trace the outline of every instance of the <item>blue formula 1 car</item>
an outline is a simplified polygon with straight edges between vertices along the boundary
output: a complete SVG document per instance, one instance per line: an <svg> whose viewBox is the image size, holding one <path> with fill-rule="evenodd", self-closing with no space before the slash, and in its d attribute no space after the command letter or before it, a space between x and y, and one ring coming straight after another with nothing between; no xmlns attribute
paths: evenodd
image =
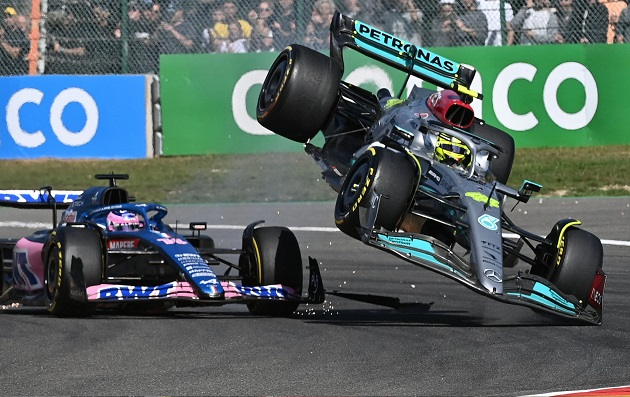
<svg viewBox="0 0 630 397"><path fill-rule="evenodd" d="M305 145L306 152L320 165L324 179L338 194L334 210L336 226L346 235L412 263L442 274L485 296L507 303L527 306L537 311L594 324L601 324L605 274L602 269L603 251L600 239L579 227L580 221L573 219L559 220L547 236L540 236L516 226L503 209L508 198L524 203L542 186L526 180L518 191L506 185L514 162L515 145L511 135L476 118L471 103L484 97L471 88L477 70L412 44L368 24L336 12L331 22L330 57L302 45L291 45L282 51L272 65L262 86L257 105L257 117L260 124L281 136ZM406 73L405 87L412 76L437 86L433 89L413 86L407 98L402 98L403 89L395 96L387 89L380 89L376 94L342 80L346 47ZM321 130L325 139L322 147L314 146L311 141ZM516 268L517 263L527 265L524 270Z"/></svg>
<svg viewBox="0 0 630 397"><path fill-rule="evenodd" d="M100 174L95 178L109 180L109 185L91 187L82 192L54 191L49 187L34 192L14 191L0 191L0 205L28 209L53 209L53 227L20 239L1 239L0 244L2 256L2 287L0 305L46 306L49 312L58 316L87 316L99 308L160 311L175 307L246 303L250 312L259 315L284 316L291 314L302 302L324 302L323 288L316 260L310 258L309 296L302 297L303 269L300 249L295 235L287 227L258 227L263 221L254 222L244 229L241 249L217 249L212 238L200 233L208 227L204 222L190 222L191 235L183 235L163 222L168 208L155 203L136 203L124 188L117 186L116 180L129 178L124 174ZM228 265L225 273L219 276L212 268L218 265ZM57 209L65 209L58 223ZM226 260L226 256L237 257L239 262ZM239 275L229 275L234 268Z"/></svg>

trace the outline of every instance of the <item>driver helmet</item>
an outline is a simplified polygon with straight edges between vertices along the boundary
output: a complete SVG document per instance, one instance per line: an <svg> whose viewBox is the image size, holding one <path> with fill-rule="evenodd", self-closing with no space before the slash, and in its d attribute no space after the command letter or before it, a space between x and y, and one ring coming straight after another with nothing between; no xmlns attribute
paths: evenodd
<svg viewBox="0 0 630 397"><path fill-rule="evenodd" d="M437 138L435 153L435 158L440 162L450 166L455 165L463 166L465 168L471 164L471 151L461 140L443 133L440 133Z"/></svg>
<svg viewBox="0 0 630 397"><path fill-rule="evenodd" d="M143 227L143 224L138 214L129 211L123 210L115 210L110 212L107 216L107 226L109 231L132 231L137 230Z"/></svg>

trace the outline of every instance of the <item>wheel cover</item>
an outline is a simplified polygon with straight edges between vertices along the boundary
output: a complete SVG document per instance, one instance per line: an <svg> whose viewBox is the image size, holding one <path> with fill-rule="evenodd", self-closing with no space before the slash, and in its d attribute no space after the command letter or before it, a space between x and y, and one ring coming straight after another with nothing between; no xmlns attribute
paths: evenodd
<svg viewBox="0 0 630 397"><path fill-rule="evenodd" d="M56 297L61 279L60 280L59 268L58 264L57 259L58 254L56 250L52 252L48 262L47 270L45 280L45 291L49 302L53 302L54 298Z"/></svg>
<svg viewBox="0 0 630 397"><path fill-rule="evenodd" d="M272 67L273 72L269 74L263 85L261 92L260 110L263 111L270 107L281 90L289 64L287 55L280 57Z"/></svg>
<svg viewBox="0 0 630 397"><path fill-rule="evenodd" d="M340 206L339 211L342 213L346 213L357 209L353 208L362 201L362 197L366 192L370 174L370 165L366 162L356 168L345 183L345 187L342 191L342 198L340 201Z"/></svg>

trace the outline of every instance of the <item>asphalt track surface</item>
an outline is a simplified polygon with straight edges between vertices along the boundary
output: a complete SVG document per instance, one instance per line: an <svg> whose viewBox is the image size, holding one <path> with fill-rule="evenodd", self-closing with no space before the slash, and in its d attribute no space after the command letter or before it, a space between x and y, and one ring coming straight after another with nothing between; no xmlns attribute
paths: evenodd
<svg viewBox="0 0 630 397"><path fill-rule="evenodd" d="M263 218L267 225L291 226L300 242L304 263L310 255L319 261L326 290L398 297L406 306L399 311L329 295L324 305L301 305L293 318L251 317L244 306L234 305L196 309L174 309L165 316L138 316L101 313L86 319L57 319L38 309L8 310L0 314L0 395L368 395L475 396L516 396L630 385L630 314L628 297L630 282L630 197L603 199L532 199L528 205L520 204L510 215L518 225L545 236L557 220L570 216L582 220L584 228L598 235L604 241L604 269L608 276L604 300L604 321L602 326L577 325L542 316L524 307L503 304L477 294L455 282L368 247L335 231L332 216L333 203L315 203L171 206L167 220L171 223L205 220L216 228L211 233L219 247L239 247L242 229L249 222ZM0 224L4 237L14 237L30 232L21 226L50 221L49 213L26 212L0 208Z"/></svg>

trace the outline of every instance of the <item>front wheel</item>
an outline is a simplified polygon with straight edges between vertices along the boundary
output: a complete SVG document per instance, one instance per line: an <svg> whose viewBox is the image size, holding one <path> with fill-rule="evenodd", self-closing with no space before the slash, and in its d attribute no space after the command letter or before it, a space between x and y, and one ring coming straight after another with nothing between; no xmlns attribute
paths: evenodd
<svg viewBox="0 0 630 397"><path fill-rule="evenodd" d="M45 263L44 276L44 289L47 308L50 313L60 317L78 317L90 315L95 309L95 304L87 301L86 290L88 286L101 284L104 259L100 236L95 230L81 228L65 227L52 233L49 241L50 247Z"/></svg>
<svg viewBox="0 0 630 397"><path fill-rule="evenodd" d="M284 137L301 143L305 143L314 137L318 132L326 127L331 118L338 100L342 71L341 66L333 59L321 53L302 45L292 44L282 51L272 65L264 81L257 103L257 119L260 124L270 130Z"/></svg>
<svg viewBox="0 0 630 397"><path fill-rule="evenodd" d="M369 210L366 209L372 204L376 194L380 197L378 212L376 216L375 226L392 231L396 230L407 208L415 186L416 170L405 154L397 153L382 147L372 147L359 157L348 173L341 187L335 206L335 221L338 228L344 233L356 239L360 239L359 231L362 225L367 226Z"/></svg>
<svg viewBox="0 0 630 397"><path fill-rule="evenodd" d="M598 268L601 268L603 263L603 248L600 239L591 233L581 229L572 227L566 230L559 243L559 250L556 262L558 268L551 277L550 281L564 293L575 296L581 301L584 306L588 303L594 279Z"/></svg>
<svg viewBox="0 0 630 397"><path fill-rule="evenodd" d="M244 275L243 286L258 286L280 284L294 290L297 295L301 295L302 287L303 270L301 253L297 239L291 230L285 227L261 227L253 230L252 247L254 253L255 263L251 263L251 274ZM300 302L286 301L258 300L247 304L249 311L254 315L281 316L290 316L298 307Z"/></svg>

